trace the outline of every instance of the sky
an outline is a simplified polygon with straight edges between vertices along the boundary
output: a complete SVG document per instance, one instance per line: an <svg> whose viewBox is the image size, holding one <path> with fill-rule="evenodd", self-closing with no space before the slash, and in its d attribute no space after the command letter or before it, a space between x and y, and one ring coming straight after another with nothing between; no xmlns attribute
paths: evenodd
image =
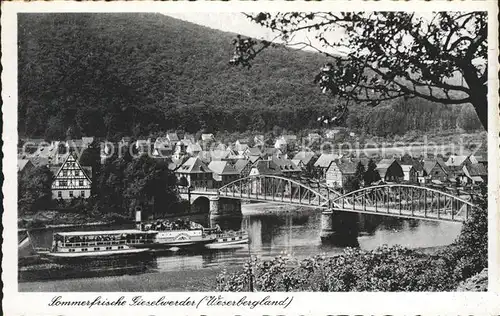
<svg viewBox="0 0 500 316"><path fill-rule="evenodd" d="M235 12L218 12L214 13L206 12L163 12L161 13L175 18L220 30L239 34L258 39L273 40L277 34L268 29L257 24L251 21L241 13ZM320 47L320 43L314 37L313 33L304 32L296 33L293 42L305 42L310 41L315 46ZM339 35L334 34L330 34L329 38L336 37ZM306 48L304 50L310 50L312 49Z"/></svg>
<svg viewBox="0 0 500 316"><path fill-rule="evenodd" d="M219 12L215 13L203 12L195 13L197 12L171 12L163 14L176 18L212 28L228 32L232 32L256 38L269 40L273 38L273 32L252 22L241 13L233 12L225 12L223 13Z"/></svg>

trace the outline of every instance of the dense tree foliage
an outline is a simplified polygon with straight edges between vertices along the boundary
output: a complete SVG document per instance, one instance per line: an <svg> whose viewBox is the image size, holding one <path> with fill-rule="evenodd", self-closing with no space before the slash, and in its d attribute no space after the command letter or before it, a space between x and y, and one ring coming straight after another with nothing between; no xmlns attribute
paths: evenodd
<svg viewBox="0 0 500 316"><path fill-rule="evenodd" d="M53 174L47 167L43 166L41 167L36 167L28 170L20 175L18 181L18 211L19 215L22 215L35 212L41 209L49 207L51 203L51 187Z"/></svg>
<svg viewBox="0 0 500 316"><path fill-rule="evenodd" d="M169 130L180 130L194 133L201 130L234 132L257 131L299 130L323 127L317 118L331 113L332 97L318 93L313 75L324 61L323 55L311 52L290 51L283 47L263 52L263 59L255 60L251 71L242 71L228 65L227 61L232 52L231 40L234 35L206 28L158 14L19 14L19 45L19 135L61 139L91 136L106 137L114 141L123 136L154 136ZM440 107L421 99L412 109L420 122L405 127L410 120L402 121L403 114L384 124L399 127L387 130L381 122L391 116L392 106L398 102L387 102L369 112L365 107L354 104L348 124L358 129L366 123L366 132L378 134L403 133L410 129L426 131L431 128L440 128L440 119L445 127L455 127L460 108ZM436 109L430 115L424 116L429 107Z"/></svg>
<svg viewBox="0 0 500 316"><path fill-rule="evenodd" d="M371 159L370 159L367 166L366 170L363 176L363 180L365 185L368 186L372 184L372 183L380 180L380 176L378 171L376 170L377 166L375 162Z"/></svg>
<svg viewBox="0 0 500 316"><path fill-rule="evenodd" d="M362 183L364 178L365 168L361 162L358 162L356 166L356 170L354 176L359 182L360 183Z"/></svg>
<svg viewBox="0 0 500 316"><path fill-rule="evenodd" d="M412 12L312 12L259 13L247 16L253 21L274 31L282 41L290 45L298 45L319 51L328 57L328 61L317 76L316 81L324 92L330 92L334 97L346 100L344 103L334 104L335 116L329 118L334 121L344 117L351 100L366 103L373 106L383 101L401 98L419 98L445 104L472 104L484 128L487 129L487 12L447 12L443 11L425 15ZM252 39L238 37L234 42L235 48L234 55L230 62L237 65L250 66L258 54L273 45L267 41L258 42ZM297 34L307 32L320 43L314 44L309 40L301 43L294 42Z"/></svg>
<svg viewBox="0 0 500 316"><path fill-rule="evenodd" d="M168 168L167 164L161 160L150 158L146 154L137 159L126 159L115 156L106 160L96 181L96 188L99 196L95 208L102 210L108 210L126 216L133 217L136 210L141 210L144 214L161 213L170 213L178 201L175 175Z"/></svg>

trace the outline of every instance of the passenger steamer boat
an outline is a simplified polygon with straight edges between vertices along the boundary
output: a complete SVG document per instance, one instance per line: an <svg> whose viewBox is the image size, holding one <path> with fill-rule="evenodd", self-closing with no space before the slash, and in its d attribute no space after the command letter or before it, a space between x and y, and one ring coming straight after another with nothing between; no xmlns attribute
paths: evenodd
<svg viewBox="0 0 500 316"><path fill-rule="evenodd" d="M54 259L71 259L94 258L112 258L126 256L136 255L147 252L149 248L141 246L149 243L154 238L155 234L138 230L116 230L112 231L59 232L53 235L52 249L38 251L39 255Z"/></svg>
<svg viewBox="0 0 500 316"><path fill-rule="evenodd" d="M149 224L141 225L141 231L145 232L154 236L149 242L136 245L136 247L144 247L157 250L181 247L186 247L201 246L215 241L215 237L206 233L204 227L199 224L192 222L170 222L166 221L164 222L160 222Z"/></svg>

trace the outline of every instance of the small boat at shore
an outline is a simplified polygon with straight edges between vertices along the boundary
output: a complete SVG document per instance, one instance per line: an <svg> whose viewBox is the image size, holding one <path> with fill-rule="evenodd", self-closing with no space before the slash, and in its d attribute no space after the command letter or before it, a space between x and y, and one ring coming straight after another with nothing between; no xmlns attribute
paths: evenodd
<svg viewBox="0 0 500 316"><path fill-rule="evenodd" d="M249 236L247 232L243 231L227 231L225 232L214 232L210 235L214 238L214 241L205 245L206 248L213 249L234 248L238 247L242 247L247 244L248 244L249 240Z"/></svg>
<svg viewBox="0 0 500 316"><path fill-rule="evenodd" d="M150 249L146 247L134 247L137 245L141 246L150 242L154 238L154 233L145 232L138 230L116 230L112 231L94 231L64 232L54 233L53 236L52 248L43 250L37 249L38 255L55 260L60 260L94 258L101 258L105 259L110 258L139 255L149 251Z"/></svg>

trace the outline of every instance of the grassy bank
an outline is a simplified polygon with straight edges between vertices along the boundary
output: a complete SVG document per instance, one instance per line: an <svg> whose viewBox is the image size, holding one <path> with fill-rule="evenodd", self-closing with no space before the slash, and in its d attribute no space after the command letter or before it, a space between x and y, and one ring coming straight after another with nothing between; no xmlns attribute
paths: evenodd
<svg viewBox="0 0 500 316"><path fill-rule="evenodd" d="M216 286L215 275L221 272L221 269L204 268L206 269L161 272L136 275L127 275L97 278L84 278L37 282L25 282L19 283L19 292L114 292L118 291L135 292L180 292L185 291L189 292L208 291L213 291Z"/></svg>

